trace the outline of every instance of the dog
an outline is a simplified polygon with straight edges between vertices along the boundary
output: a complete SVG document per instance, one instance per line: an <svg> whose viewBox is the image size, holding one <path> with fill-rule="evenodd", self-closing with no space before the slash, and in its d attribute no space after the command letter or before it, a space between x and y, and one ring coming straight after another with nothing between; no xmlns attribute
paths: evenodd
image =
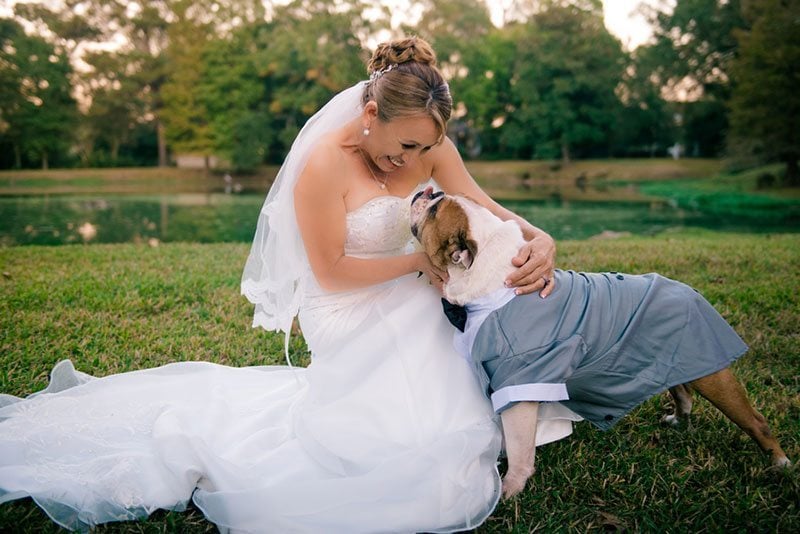
<svg viewBox="0 0 800 534"><path fill-rule="evenodd" d="M587 419L602 430L612 427L624 414L654 395L669 389L675 402L675 412L662 419L671 425L688 421L694 389L755 440L761 449L771 455L772 466L783 467L791 465L763 416L753 408L728 366L748 348L718 313L693 288L653 273L646 275L625 275L618 273L579 273L556 270L554 291L544 300L536 294L518 296L503 284L507 275L515 269L511 261L525 241L518 223L502 220L467 197L446 195L429 187L413 196L410 211L411 231L432 263L449 274L443 289L445 307L466 306L466 320L457 325L455 344L468 359L500 416L508 465L503 481L503 496L508 499L523 490L534 469L536 446L568 435L572 430L557 429L542 438L542 426L565 420ZM543 411L555 408L567 413L543 418Z"/></svg>

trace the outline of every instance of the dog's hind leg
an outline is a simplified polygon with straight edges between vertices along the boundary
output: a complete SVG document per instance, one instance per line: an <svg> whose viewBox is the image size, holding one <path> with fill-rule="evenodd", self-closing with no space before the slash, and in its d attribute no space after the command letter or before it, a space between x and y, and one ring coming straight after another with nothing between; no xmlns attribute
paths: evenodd
<svg viewBox="0 0 800 534"><path fill-rule="evenodd" d="M692 392L691 388L686 384L681 384L668 389L674 401L674 413L663 416L661 420L664 423L675 426L682 424L689 426L690 421L689 417L693 406Z"/></svg>
<svg viewBox="0 0 800 534"><path fill-rule="evenodd" d="M501 419L508 465L508 469L502 480L502 492L505 499L512 497L523 490L528 480L535 470L535 439L538 414L538 402L520 402L501 412Z"/></svg>
<svg viewBox="0 0 800 534"><path fill-rule="evenodd" d="M779 467L790 466L790 462L776 439L772 434L765 418L753 408L742 385L734 376L731 370L727 368L692 382L691 386L716 407L726 416L756 441L760 448L771 455L771 462L773 466Z"/></svg>

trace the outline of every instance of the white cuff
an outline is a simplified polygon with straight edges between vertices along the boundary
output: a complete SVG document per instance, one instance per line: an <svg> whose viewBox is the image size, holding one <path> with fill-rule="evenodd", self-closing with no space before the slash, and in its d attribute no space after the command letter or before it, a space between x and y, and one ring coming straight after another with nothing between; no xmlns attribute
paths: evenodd
<svg viewBox="0 0 800 534"><path fill-rule="evenodd" d="M504 387L495 392L491 396L491 400L496 413L511 402L531 401L546 402L568 400L569 398L565 384L561 383L531 383Z"/></svg>

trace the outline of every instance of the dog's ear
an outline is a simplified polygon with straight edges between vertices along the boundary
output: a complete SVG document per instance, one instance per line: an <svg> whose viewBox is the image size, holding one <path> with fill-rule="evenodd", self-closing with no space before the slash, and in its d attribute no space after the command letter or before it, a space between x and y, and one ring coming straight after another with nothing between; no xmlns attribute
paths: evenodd
<svg viewBox="0 0 800 534"><path fill-rule="evenodd" d="M472 255L469 250L465 249L455 249L451 255L451 260L453 264L461 264L467 269L471 266L473 259Z"/></svg>
<svg viewBox="0 0 800 534"><path fill-rule="evenodd" d="M464 230L460 231L451 244L451 250L450 257L453 264L461 264L465 269L469 269L471 266L477 253L477 245L474 240L468 238L467 234Z"/></svg>

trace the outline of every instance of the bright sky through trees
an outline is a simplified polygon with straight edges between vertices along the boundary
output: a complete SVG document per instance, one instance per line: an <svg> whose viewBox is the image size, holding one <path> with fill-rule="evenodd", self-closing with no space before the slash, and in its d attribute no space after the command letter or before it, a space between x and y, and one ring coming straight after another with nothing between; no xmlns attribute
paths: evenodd
<svg viewBox="0 0 800 534"><path fill-rule="evenodd" d="M641 3L655 4L658 0L603 0L606 27L617 36L628 49L632 49L647 40L651 34L649 26L642 16L634 13L637 6ZM0 0L0 17L9 17L12 13L12 8L20 0ZM486 0L495 21L499 16L502 9L503 0ZM388 3L407 7L410 2L406 0L388 0Z"/></svg>

